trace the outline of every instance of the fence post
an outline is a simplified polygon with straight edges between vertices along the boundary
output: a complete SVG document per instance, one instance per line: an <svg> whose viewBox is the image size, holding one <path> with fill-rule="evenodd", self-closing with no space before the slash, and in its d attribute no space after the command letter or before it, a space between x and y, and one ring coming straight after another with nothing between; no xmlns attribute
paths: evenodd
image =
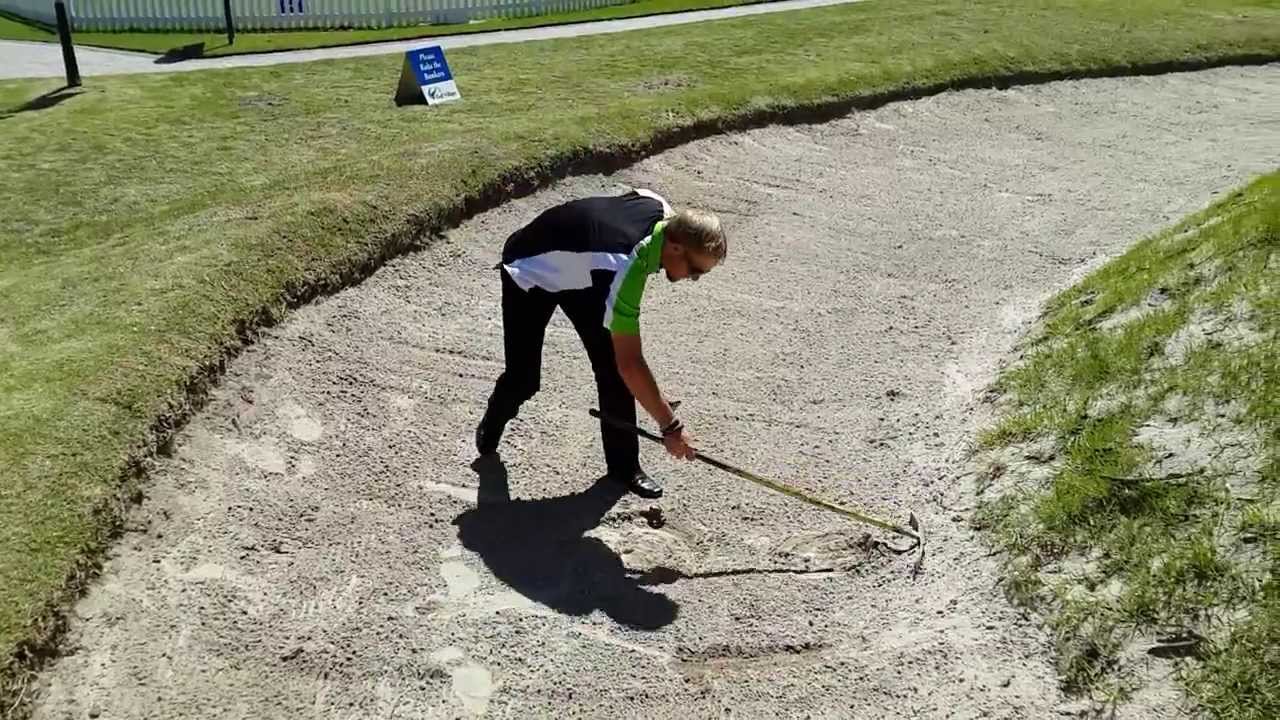
<svg viewBox="0 0 1280 720"><path fill-rule="evenodd" d="M223 0L226 29L228 37L228 44L233 45L235 37L235 29L231 6L231 0Z"/></svg>
<svg viewBox="0 0 1280 720"><path fill-rule="evenodd" d="M55 0L55 7L58 31L64 63L67 87L76 87L81 85L81 80L72 40L70 24L64 0Z"/></svg>

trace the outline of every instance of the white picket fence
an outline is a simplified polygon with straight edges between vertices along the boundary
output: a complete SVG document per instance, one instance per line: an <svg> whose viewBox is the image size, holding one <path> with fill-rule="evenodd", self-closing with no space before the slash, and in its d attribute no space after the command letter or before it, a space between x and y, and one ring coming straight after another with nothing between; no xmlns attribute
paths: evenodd
<svg viewBox="0 0 1280 720"><path fill-rule="evenodd" d="M521 17L575 11L628 3L632 0L230 0L237 30L375 28L432 24L461 23L498 17ZM225 25L223 0L65 0L74 31L165 30L194 30L221 31ZM49 25L56 23L54 0L0 0L0 10Z"/></svg>

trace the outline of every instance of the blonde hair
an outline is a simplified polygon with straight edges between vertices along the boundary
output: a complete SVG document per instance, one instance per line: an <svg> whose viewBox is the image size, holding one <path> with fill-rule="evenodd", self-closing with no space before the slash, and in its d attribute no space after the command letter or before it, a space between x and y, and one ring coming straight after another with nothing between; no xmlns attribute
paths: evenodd
<svg viewBox="0 0 1280 720"><path fill-rule="evenodd" d="M714 213L691 209L685 209L679 211L668 219L665 231L671 239L694 250L704 252L720 261L727 257L727 241L719 218Z"/></svg>

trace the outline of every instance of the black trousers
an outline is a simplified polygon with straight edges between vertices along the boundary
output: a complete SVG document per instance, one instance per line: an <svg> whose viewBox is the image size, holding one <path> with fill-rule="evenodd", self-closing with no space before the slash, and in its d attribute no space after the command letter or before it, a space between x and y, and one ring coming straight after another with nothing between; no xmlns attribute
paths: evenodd
<svg viewBox="0 0 1280 720"><path fill-rule="evenodd" d="M636 422L635 400L618 372L610 332L603 326L606 298L612 278L610 273L594 273L595 282L589 288L551 292L535 287L526 292L515 283L504 269L499 266L501 277L505 365L488 402L493 419L505 423L516 416L521 405L539 391L545 329L557 307L564 311L576 330L587 352L596 382L599 405L602 412L632 424ZM637 435L608 426L601 419L600 430L607 469L610 474L629 474L639 468Z"/></svg>

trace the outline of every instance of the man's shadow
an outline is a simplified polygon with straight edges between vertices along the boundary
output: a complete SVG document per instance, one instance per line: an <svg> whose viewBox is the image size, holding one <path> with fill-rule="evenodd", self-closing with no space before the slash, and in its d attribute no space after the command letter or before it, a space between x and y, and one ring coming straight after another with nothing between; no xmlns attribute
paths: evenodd
<svg viewBox="0 0 1280 720"><path fill-rule="evenodd" d="M642 630L656 630L669 624L677 617L678 605L664 595L643 588L638 578L628 577L620 556L597 538L584 537L628 491L621 483L602 477L583 492L560 497L534 500L511 500L506 467L497 455L479 458L472 465L480 481L477 506L458 515L454 521L462 545L479 555L497 578L527 598L563 614L582 617L598 609L620 624Z"/></svg>

